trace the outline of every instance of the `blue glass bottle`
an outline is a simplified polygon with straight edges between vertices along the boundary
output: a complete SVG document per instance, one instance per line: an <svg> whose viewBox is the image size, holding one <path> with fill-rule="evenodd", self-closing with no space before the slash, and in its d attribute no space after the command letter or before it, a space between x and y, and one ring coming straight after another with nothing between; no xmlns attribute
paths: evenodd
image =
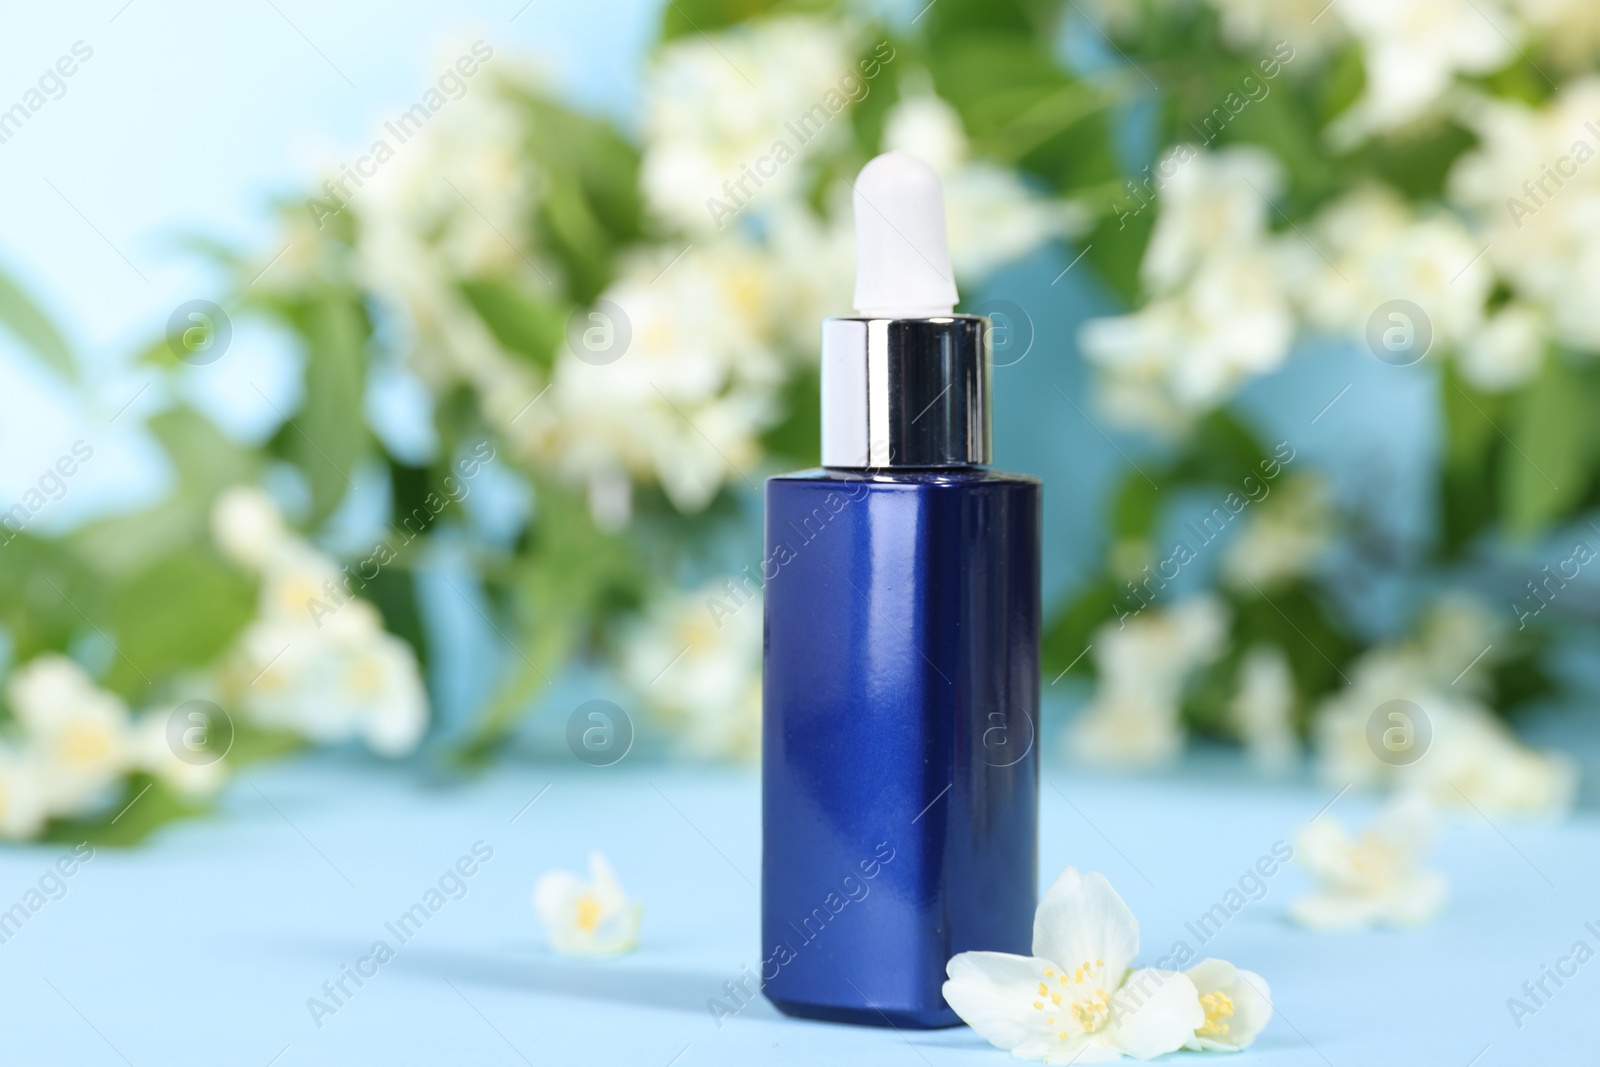
<svg viewBox="0 0 1600 1067"><path fill-rule="evenodd" d="M898 1027L938 1027L960 1022L940 996L948 959L965 950L1029 953L1036 888L1040 486L1036 479L989 471L987 322L954 315L923 319L832 319L823 328L824 469L769 479L766 486L762 957L763 991L787 1015Z"/></svg>

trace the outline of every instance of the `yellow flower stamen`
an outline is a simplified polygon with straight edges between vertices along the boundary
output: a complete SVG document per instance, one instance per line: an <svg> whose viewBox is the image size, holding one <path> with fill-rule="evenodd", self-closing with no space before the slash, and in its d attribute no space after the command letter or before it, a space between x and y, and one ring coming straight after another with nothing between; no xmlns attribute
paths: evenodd
<svg viewBox="0 0 1600 1067"><path fill-rule="evenodd" d="M586 892L581 895L576 904L575 925L585 932L593 932L598 926L600 922L602 909L600 901L594 893Z"/></svg>
<svg viewBox="0 0 1600 1067"><path fill-rule="evenodd" d="M1195 1032L1200 1037L1214 1037L1228 1034L1229 1026L1221 1020L1231 1017L1235 1011L1233 1002L1224 992L1218 991L1201 995L1199 999L1205 1014L1205 1024Z"/></svg>

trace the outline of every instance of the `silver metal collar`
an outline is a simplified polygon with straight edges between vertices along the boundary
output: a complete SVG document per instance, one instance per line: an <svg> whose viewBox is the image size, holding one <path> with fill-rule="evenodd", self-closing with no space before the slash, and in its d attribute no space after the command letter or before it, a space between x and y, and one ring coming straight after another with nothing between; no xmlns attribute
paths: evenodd
<svg viewBox="0 0 1600 1067"><path fill-rule="evenodd" d="M916 319L832 318L823 322L821 373L822 463L828 468L869 469L892 467L938 468L988 465L990 461L989 366L989 321L981 316L955 315Z"/></svg>

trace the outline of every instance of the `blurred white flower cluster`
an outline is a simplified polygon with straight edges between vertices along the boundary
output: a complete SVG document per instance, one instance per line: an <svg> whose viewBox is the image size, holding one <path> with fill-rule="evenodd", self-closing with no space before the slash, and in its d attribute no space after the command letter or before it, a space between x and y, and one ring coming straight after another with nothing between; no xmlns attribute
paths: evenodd
<svg viewBox="0 0 1600 1067"><path fill-rule="evenodd" d="M1127 315L1088 321L1080 334L1085 357L1102 371L1104 404L1120 422L1170 428L1191 413L1217 407L1244 379L1276 369L1286 356L1293 336L1294 320L1282 262L1282 243L1268 228L1271 199L1282 187L1281 169L1266 151L1242 146L1213 153L1179 144L1158 163L1160 211L1141 266L1141 278L1151 297L1144 307Z"/></svg>
<svg viewBox="0 0 1600 1067"><path fill-rule="evenodd" d="M1222 566L1222 581L1233 587L1268 588L1309 574L1323 551L1332 543L1334 528L1333 509L1327 484L1313 475L1289 479L1255 508L1245 526L1227 547Z"/></svg>
<svg viewBox="0 0 1600 1067"><path fill-rule="evenodd" d="M1431 803L1422 795L1410 793L1391 800L1358 838L1330 815L1319 815L1296 837L1295 858L1317 882L1317 889L1290 902L1289 917L1302 925L1319 930L1350 930L1382 925L1409 926L1429 922L1445 904L1449 888L1445 877L1424 865L1434 841L1437 820Z"/></svg>
<svg viewBox="0 0 1600 1067"><path fill-rule="evenodd" d="M762 605L758 595L752 598L732 596L726 585L709 584L699 589L670 595L655 602L629 639L621 663L623 679L669 722L680 745L691 754L750 760L759 756L763 638Z"/></svg>
<svg viewBox="0 0 1600 1067"><path fill-rule="evenodd" d="M539 77L498 61L499 90L485 84L434 117L361 192L356 252L362 280L404 313L414 365L437 391L464 382L523 459L587 490L594 519L609 530L628 523L634 486L656 483L680 512L698 512L726 485L748 482L762 458L761 433L782 416L782 388L815 362L819 319L849 311L853 255L848 182L835 176L815 207L812 197L820 174L851 173L861 164L850 128L850 110L870 93L891 92L893 80L914 86L886 118L885 149L911 140L945 178L953 260L962 276L972 278L1082 223L1081 214L1029 191L1011 170L971 159L956 112L930 92L888 42L864 43L834 20L797 16L754 21L711 35L690 35L662 46L645 72L639 193L648 213L669 236L622 251L615 276L591 307L574 310L547 375L536 358L506 350L462 293L461 282L493 277L564 319L560 262L539 247L527 224L551 187L525 146L533 116L512 94L539 89Z"/></svg>
<svg viewBox="0 0 1600 1067"><path fill-rule="evenodd" d="M1520 742L1485 703L1494 646L1503 638L1501 626L1477 600L1451 595L1434 604L1412 640L1376 647L1354 662L1348 682L1314 709L1312 736L1317 773L1329 786L1403 790L1444 806L1472 805L1484 811L1528 814L1566 811L1575 799L1576 767L1562 754L1535 751ZM1133 768L1167 765L1180 755L1185 739L1181 713L1186 683L1196 671L1219 658L1227 645L1227 609L1213 596L1201 595L1165 608L1147 608L1137 616L1103 625L1091 644L1099 675L1095 696L1071 727L1068 744L1075 759L1099 766ZM1257 765L1270 772L1286 771L1299 757L1299 743L1294 723L1296 696L1292 671L1281 649L1259 644L1245 651L1230 708L1232 723Z"/></svg>
<svg viewBox="0 0 1600 1067"><path fill-rule="evenodd" d="M1486 306L1495 283L1495 266L1463 222L1443 209L1420 214L1390 189L1372 184L1354 189L1325 206L1308 227L1277 233L1268 226L1273 199L1282 187L1282 167L1258 147L1236 147L1208 153L1180 145L1163 162L1160 212L1141 267L1150 301L1130 314L1087 322L1080 333L1085 356L1102 371L1104 406L1124 423L1171 430L1224 403L1244 382L1282 366L1300 324L1364 339L1376 312L1391 301L1406 300L1421 310L1426 321L1394 320L1409 331L1394 361L1413 362L1426 350L1454 352L1464 377L1479 388L1500 390L1521 384L1539 369L1543 342L1540 317L1516 302L1491 313Z"/></svg>
<svg viewBox="0 0 1600 1067"><path fill-rule="evenodd" d="M377 609L357 595L361 582L288 528L270 497L256 488L237 487L220 496L213 510L213 534L223 554L259 576L261 583L258 617L245 628L223 668L217 685L222 705L267 728L291 731L323 744L359 737L380 754L399 757L415 748L427 725L428 701L415 656L407 643L385 631Z"/></svg>
<svg viewBox="0 0 1600 1067"><path fill-rule="evenodd" d="M1567 68L1579 67L1600 55L1600 10L1589 0L1337 0L1207 0L1221 18L1224 37L1233 48L1246 50L1284 40L1315 58L1341 43L1352 42L1360 49L1364 78L1363 93L1329 126L1328 137L1336 147L1348 147L1369 137L1384 135L1447 111L1461 79L1493 73L1522 56L1545 53Z"/></svg>
<svg viewBox="0 0 1600 1067"><path fill-rule="evenodd" d="M1134 618L1105 624L1095 633L1092 643L1093 657L1099 672L1099 684L1092 702L1073 723L1067 740L1075 759L1100 766L1131 768L1158 766L1170 762L1180 754L1186 736L1180 714L1185 685L1195 671L1215 660L1225 649L1228 627L1227 610L1218 598L1203 594L1165 609L1147 608Z"/></svg>
<svg viewBox="0 0 1600 1067"><path fill-rule="evenodd" d="M1323 702L1315 716L1314 739L1319 776L1332 787L1398 788L1422 795L1442 806L1470 805L1487 812L1528 813L1565 812L1574 800L1577 781L1575 766L1562 754L1536 751L1520 743L1483 701L1489 673L1485 662L1499 634L1499 625L1479 604L1454 598L1435 607L1414 640L1375 648L1356 661L1350 672L1350 684Z"/></svg>
<svg viewBox="0 0 1600 1067"><path fill-rule="evenodd" d="M1270 774L1282 774L1293 768L1300 755L1300 741L1294 719L1296 696L1292 671L1287 657L1279 647L1259 644L1248 651L1240 664L1237 690L1230 706L1234 727L1245 744L1251 760L1259 769Z"/></svg>
<svg viewBox="0 0 1600 1067"><path fill-rule="evenodd" d="M0 744L0 837L18 841L36 836L49 819L96 815L116 800L127 774L144 772L187 796L210 794L223 780L221 762L194 763L180 758L169 744L168 726L173 708L152 710L134 717L121 697L97 686L83 668L66 656L47 654L31 660L13 671L6 685L6 696L17 730Z"/></svg>
<svg viewBox="0 0 1600 1067"><path fill-rule="evenodd" d="M1513 289L1516 297L1492 321L1480 360L1491 364L1490 353L1503 353L1505 385L1515 384L1540 366L1546 336L1580 350L1600 351L1600 323L1592 312L1600 293L1600 99L1600 79L1586 78L1570 83L1542 109L1509 100L1478 98L1462 109L1466 120L1480 139L1480 145L1457 164L1451 175L1450 194L1470 211L1488 249L1486 255Z"/></svg>
<svg viewBox="0 0 1600 1067"><path fill-rule="evenodd" d="M839 24L809 17L779 17L713 35L689 35L662 48L647 72L644 95L644 145L640 181L648 204L664 221L692 236L721 228L707 205L708 199L737 200L754 187L762 200L790 201L802 195L808 168L791 164L798 155L836 150L849 139L848 119L838 112L871 92L870 80L855 68L855 43ZM774 156L773 162L757 171L755 165L763 156ZM781 142L789 152L772 151ZM733 184L733 196L724 189L724 183Z"/></svg>
<svg viewBox="0 0 1600 1067"><path fill-rule="evenodd" d="M1229 42L1244 50L1284 39L1315 53L1348 38L1361 48L1366 76L1364 94L1328 128L1340 148L1426 120L1457 118L1477 135L1481 144L1457 162L1448 178L1448 204L1421 208L1373 183L1349 190L1322 208L1309 225L1276 226L1274 205L1283 188L1281 165L1254 145L1207 151L1180 143L1154 168L1160 213L1141 268L1148 301L1131 314L1088 322L1080 335L1085 356L1102 370L1103 400L1109 412L1130 424L1170 430L1225 402L1242 383L1281 366L1301 325L1363 339L1381 306L1400 299L1420 307L1426 321L1391 320L1454 358L1465 380L1487 392L1520 387L1539 372L1550 340L1586 351L1600 350L1600 327L1588 312L1600 290L1600 82L1592 77L1570 82L1542 107L1486 95L1457 81L1503 68L1536 38L1573 62L1600 56L1600 7L1565 0L1342 0L1338 4L1213 0ZM1497 282L1511 288L1509 302L1495 296Z"/></svg>

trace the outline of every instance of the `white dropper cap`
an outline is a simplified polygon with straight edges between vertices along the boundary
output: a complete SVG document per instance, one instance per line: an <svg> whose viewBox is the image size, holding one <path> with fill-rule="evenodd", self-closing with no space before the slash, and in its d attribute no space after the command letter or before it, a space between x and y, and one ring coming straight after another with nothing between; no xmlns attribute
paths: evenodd
<svg viewBox="0 0 1600 1067"><path fill-rule="evenodd" d="M875 157L861 171L854 189L857 265L854 308L863 317L902 319L950 316L958 299L947 244L942 186L937 175L927 164L906 152L892 151Z"/></svg>

